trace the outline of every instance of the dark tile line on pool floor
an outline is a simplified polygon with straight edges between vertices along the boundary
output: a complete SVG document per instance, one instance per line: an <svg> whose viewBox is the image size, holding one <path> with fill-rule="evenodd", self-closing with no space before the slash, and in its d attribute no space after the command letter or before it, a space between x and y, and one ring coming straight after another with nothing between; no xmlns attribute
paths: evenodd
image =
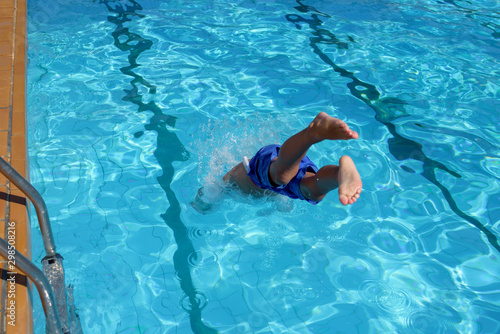
<svg viewBox="0 0 500 334"><path fill-rule="evenodd" d="M313 31L310 43L313 52L317 54L324 63L330 66L343 77L353 80L347 86L353 96L362 101L375 112L375 119L387 127L393 138L388 139L389 151L398 161L415 160L423 162L423 170L420 174L426 179L438 187L454 213L474 226L484 233L492 246L500 253L500 247L497 237L475 218L468 215L459 208L449 190L436 179L435 169L440 169L460 179L461 175L449 169L443 164L426 156L420 143L406 138L399 134L393 121L399 118L408 116L405 107L408 103L400 99L392 97L380 98L381 94L374 85L361 81L352 73L334 63L326 54L321 51L319 44L335 44L340 49L348 49L348 42L342 42L331 32L321 27L323 23L318 16L321 12L314 7L303 5L301 0L296 0L299 5L294 8L303 13L312 13L310 19L294 14L286 15L288 21L295 24L297 29L301 29L301 24L307 24ZM415 172L407 167L404 171ZM417 124L420 128L425 128L425 125ZM323 13L322 17L331 17ZM444 133L447 129L439 129ZM457 132L448 132L452 135Z"/></svg>
<svg viewBox="0 0 500 334"><path fill-rule="evenodd" d="M189 154L174 132L169 131L168 127L175 127L176 118L172 116L163 114L162 110L152 101L146 104L142 100L142 96L139 92L138 85L142 85L149 89L150 94L156 93L156 88L132 70L141 66L137 63L137 59L141 53L151 48L152 41L130 31L122 25L136 17L143 17L135 11L142 9L141 5L134 0L130 0L131 5L113 1L103 0L101 1L114 16L108 16L108 21L117 27L112 34L115 46L122 51L129 52L128 60L130 65L120 68L121 72L133 78L131 82L132 89L125 90L126 96L122 99L138 106L138 112L151 111L153 115L145 126L145 130L157 132L157 145L154 154L163 171L162 175L157 178L160 185L165 192L169 203L168 209L161 217L173 232L177 247L173 257L174 265L182 290L186 296L186 303L182 302L183 307L189 315L192 330L196 333L217 333L217 331L204 324L200 315L204 305L204 295L196 290L192 278L188 260L189 255L195 252L194 247L189 237L187 230L180 217L181 209L179 202L171 186L174 173L173 162L178 161L185 161L189 159ZM144 132L139 132L134 135L138 139ZM120 42L121 35L126 37L125 42Z"/></svg>
<svg viewBox="0 0 500 334"><path fill-rule="evenodd" d="M174 171L172 164L175 161L187 161L189 154L175 134L168 130L167 126L174 127L176 118L172 116L163 114L162 110L153 102L146 104L142 101L142 96L139 92L138 84L148 88L151 94L156 93L156 88L132 70L140 66L135 62L141 53L151 48L153 42L132 32L123 26L124 22L131 21L133 17L142 17L137 11L143 9L138 2L131 0L129 5L113 1L103 0L101 1L114 16L109 16L108 21L117 27L112 34L115 46L121 50L129 53L129 66L121 67L121 72L133 78L131 82L132 89L126 91L126 96L122 99L138 106L138 112L149 111L153 112L153 116L145 127L145 130L158 132L155 155L164 173L157 180L165 192L170 205L162 217L168 226L172 229L178 248L174 256L174 265L181 287L190 303L186 310L190 316L191 326L194 332L214 333L218 331L205 325L201 319L200 294L194 286L189 268L188 256L195 251L186 231L186 227L180 219L180 205L170 186ZM436 179L435 170L440 169L458 178L462 176L449 169L443 164L428 157L424 154L422 145L399 134L393 121L408 115L405 110L406 102L397 98L380 98L380 93L375 86L360 80L352 73L336 65L320 48L319 44L333 44L340 48L347 49L352 39L347 42L340 42L334 34L321 27L322 23L318 16L331 17L314 8L303 4L297 0L298 6L294 8L301 13L312 13L310 20L294 13L286 15L286 19L300 29L302 24L307 24L313 32L309 42L312 50L322 61L333 68L341 76L352 80L347 86L352 95L363 102L375 112L375 119L387 127L393 138L388 140L389 150L398 161L413 159L423 162L423 170L420 174L440 189L451 208L457 215L472 224L486 235L491 245L500 252L500 248L496 236L476 219L466 214L458 208L449 190ZM126 42L120 42L119 36L127 37ZM144 132L139 132L134 135L139 138ZM415 172L408 168L407 172ZM426 126L416 124L422 128ZM441 129L444 133L447 129Z"/></svg>

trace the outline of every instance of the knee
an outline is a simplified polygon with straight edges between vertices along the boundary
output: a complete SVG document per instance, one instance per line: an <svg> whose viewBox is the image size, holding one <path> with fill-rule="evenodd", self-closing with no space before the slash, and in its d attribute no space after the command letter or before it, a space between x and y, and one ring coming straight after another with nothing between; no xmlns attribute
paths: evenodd
<svg viewBox="0 0 500 334"><path fill-rule="evenodd" d="M268 173L269 179L272 185L274 186L278 186L287 184L290 182L291 178L286 175L286 173L280 172L273 168L270 168Z"/></svg>
<svg viewBox="0 0 500 334"><path fill-rule="evenodd" d="M327 193L321 191L315 188L311 189L309 189L305 191L302 190L302 193L306 199L309 199L314 201L319 202L323 200Z"/></svg>
<svg viewBox="0 0 500 334"><path fill-rule="evenodd" d="M326 196L325 192L321 190L318 184L316 184L316 177L310 177L308 178L303 178L300 184L300 189L304 197L307 199L319 202Z"/></svg>
<svg viewBox="0 0 500 334"><path fill-rule="evenodd" d="M285 185L289 183L291 179L292 178L288 178L283 175L278 175L273 181L272 179L273 183L274 183L278 185Z"/></svg>

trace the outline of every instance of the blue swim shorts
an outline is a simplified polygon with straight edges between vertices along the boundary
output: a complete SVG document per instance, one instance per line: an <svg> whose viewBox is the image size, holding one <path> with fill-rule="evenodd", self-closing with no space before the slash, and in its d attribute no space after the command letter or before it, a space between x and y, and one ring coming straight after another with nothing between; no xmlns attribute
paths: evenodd
<svg viewBox="0 0 500 334"><path fill-rule="evenodd" d="M258 187L271 190L275 192L289 197L293 199L298 199L305 200L314 205L320 203L305 198L300 189L300 182L305 175L307 171L315 173L319 170L317 167L306 155L300 163L297 175L286 185L274 186L271 183L269 179L269 168L272 160L278 156L281 145L274 145L276 144L262 147L249 162L249 170L247 174Z"/></svg>

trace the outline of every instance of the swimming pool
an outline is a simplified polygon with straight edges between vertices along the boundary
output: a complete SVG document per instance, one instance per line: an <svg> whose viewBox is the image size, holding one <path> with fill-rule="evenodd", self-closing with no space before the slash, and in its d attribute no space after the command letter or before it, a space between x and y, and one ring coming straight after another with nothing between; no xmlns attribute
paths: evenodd
<svg viewBox="0 0 500 334"><path fill-rule="evenodd" d="M29 2L28 126L31 180L47 201L59 253L65 257L66 281L73 285L84 333L500 333L499 252L500 217L499 54L499 4L491 1L399 1L395 2L267 1L34 1ZM308 155L320 165L335 163L345 153L355 160L364 182L362 196L355 205L343 208L333 192L318 206L285 199L255 199L236 194L228 195L209 212L201 215L190 205L199 187L218 181L244 155L251 156L262 144L280 142L309 123L319 110L345 120L361 137L340 145L324 142L312 148ZM33 232L33 259L39 263L44 249ZM34 332L43 333L44 315L38 306Z"/></svg>

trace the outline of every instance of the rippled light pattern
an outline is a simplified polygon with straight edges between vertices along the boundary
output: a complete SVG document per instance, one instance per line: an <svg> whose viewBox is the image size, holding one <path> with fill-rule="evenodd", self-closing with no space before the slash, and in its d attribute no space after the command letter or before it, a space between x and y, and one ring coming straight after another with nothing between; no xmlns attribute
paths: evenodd
<svg viewBox="0 0 500 334"><path fill-rule="evenodd" d="M500 333L500 101L500 7L495 1L312 1L214 0L184 1L135 0L29 0L28 128L31 180L47 201L59 252L64 256L67 280L74 288L75 302L85 333L297 333ZM352 156L365 183L361 197L355 205L344 208L333 191L317 206L281 197L251 198L233 191L221 192L220 178L245 155L251 157L262 145L281 142L307 125L320 110L344 120L361 135L359 140L339 143L321 142L307 153L318 165L335 164L343 153ZM214 202L210 210L199 213L192 204L200 186ZM35 297L35 333L45 333L43 310ZM44 255L34 218L33 257L38 263Z"/></svg>

